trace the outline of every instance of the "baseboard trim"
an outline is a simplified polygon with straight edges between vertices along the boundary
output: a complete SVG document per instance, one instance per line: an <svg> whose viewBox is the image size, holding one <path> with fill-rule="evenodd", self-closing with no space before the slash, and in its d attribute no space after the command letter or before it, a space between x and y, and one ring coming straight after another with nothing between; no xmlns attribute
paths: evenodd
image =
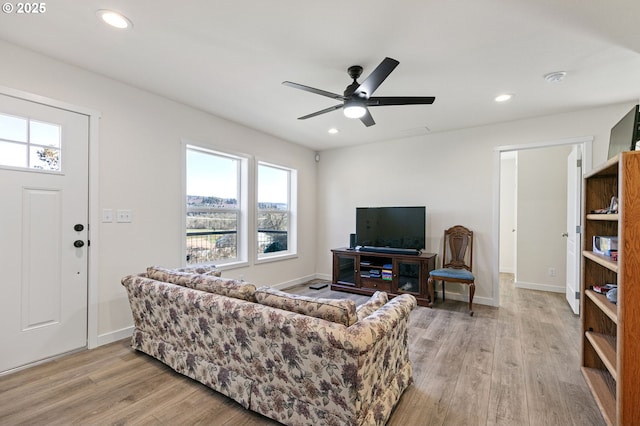
<svg viewBox="0 0 640 426"><path fill-rule="evenodd" d="M313 279L317 279L317 274L311 274L306 276L287 281L272 285L270 287L280 290L284 290L309 281Z"/></svg>
<svg viewBox="0 0 640 426"><path fill-rule="evenodd" d="M99 335L97 340L97 346L100 346L115 342L116 341L132 337L134 328L135 327L131 326L122 329L107 333Z"/></svg>
<svg viewBox="0 0 640 426"><path fill-rule="evenodd" d="M468 303L469 299L468 293L452 293L447 290L445 299L454 300L462 302ZM490 306L494 306L492 298L480 297L474 294L473 304L476 305L476 304ZM441 303L443 298L441 290L435 292L435 299L434 307L436 307L438 303Z"/></svg>
<svg viewBox="0 0 640 426"><path fill-rule="evenodd" d="M565 293L566 291L565 287L561 286L551 285L546 284L534 283L519 281L515 281L514 284L515 288L520 288L525 289L542 291L558 293Z"/></svg>

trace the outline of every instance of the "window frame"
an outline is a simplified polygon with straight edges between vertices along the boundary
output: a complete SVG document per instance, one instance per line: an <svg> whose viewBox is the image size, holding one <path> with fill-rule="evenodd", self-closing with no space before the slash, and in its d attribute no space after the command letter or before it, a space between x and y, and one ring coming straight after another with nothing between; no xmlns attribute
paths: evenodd
<svg viewBox="0 0 640 426"><path fill-rule="evenodd" d="M256 264L264 263L293 258L297 258L297 184L298 178L296 169L284 165L258 159L256 159L254 170L255 170L255 196L254 215L253 226L254 224L253 236L255 244L254 249L254 258ZM259 209L259 195L260 166L270 167L288 172L287 173L287 208L286 213L288 217L287 242L287 250L270 253L257 253L258 241L258 220L260 212L271 211L278 213L283 213L283 210Z"/></svg>
<svg viewBox="0 0 640 426"><path fill-rule="evenodd" d="M248 203L249 181L249 165L250 157L240 153L235 153L206 146L206 144L189 140L183 138L182 143L183 168L182 179L182 224L181 228L182 264L189 266L213 264L221 270L247 266L249 262L248 255L250 242L249 237L251 233L249 229L249 215L250 207ZM233 210L225 209L211 209L215 212L236 212L238 216L236 229L237 243L235 259L223 259L207 262L187 264L186 258L187 254L186 224L187 210L187 161L187 153L190 150L238 161L237 179L238 189L238 208Z"/></svg>

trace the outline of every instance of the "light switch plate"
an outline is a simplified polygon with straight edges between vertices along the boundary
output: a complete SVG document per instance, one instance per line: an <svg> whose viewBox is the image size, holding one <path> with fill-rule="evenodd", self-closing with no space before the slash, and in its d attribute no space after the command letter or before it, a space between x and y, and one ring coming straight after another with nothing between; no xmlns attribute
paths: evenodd
<svg viewBox="0 0 640 426"><path fill-rule="evenodd" d="M114 210L105 208L102 213L102 222L105 223L109 223L113 222L113 211Z"/></svg>

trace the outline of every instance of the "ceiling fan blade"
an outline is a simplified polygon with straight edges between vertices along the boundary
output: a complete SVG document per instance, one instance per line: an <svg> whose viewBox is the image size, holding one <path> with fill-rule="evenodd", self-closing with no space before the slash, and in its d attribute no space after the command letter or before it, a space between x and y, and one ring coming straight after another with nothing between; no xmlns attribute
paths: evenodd
<svg viewBox="0 0 640 426"><path fill-rule="evenodd" d="M360 119L365 126L369 127L376 124L368 109L366 109L366 112L364 116L360 118Z"/></svg>
<svg viewBox="0 0 640 426"><path fill-rule="evenodd" d="M367 106L381 106L404 105L434 104L435 97L372 97L365 101Z"/></svg>
<svg viewBox="0 0 640 426"><path fill-rule="evenodd" d="M364 93L366 98L370 97L374 92L382 83L397 66L400 63L396 60L388 57L386 57L377 67L360 85L354 92L359 94Z"/></svg>
<svg viewBox="0 0 640 426"><path fill-rule="evenodd" d="M343 104L339 104L341 105L336 105L307 115L297 118L300 120L302 120L314 117L323 114L337 110L343 108Z"/></svg>
<svg viewBox="0 0 640 426"><path fill-rule="evenodd" d="M346 98L342 95L341 95L326 91L288 81L284 81L282 84L286 86L298 89L317 94L323 96L331 98L336 100L340 100L344 101Z"/></svg>

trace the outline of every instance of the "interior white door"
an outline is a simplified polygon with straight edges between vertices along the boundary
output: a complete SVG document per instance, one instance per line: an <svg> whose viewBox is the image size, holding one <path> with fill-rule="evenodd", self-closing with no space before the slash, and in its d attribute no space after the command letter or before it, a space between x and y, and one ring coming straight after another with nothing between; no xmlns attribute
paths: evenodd
<svg viewBox="0 0 640 426"><path fill-rule="evenodd" d="M0 226L0 258L2 262L2 272L0 306L0 371L6 371L87 346L88 155L89 116L30 101L0 94L0 196L2 203Z"/></svg>
<svg viewBox="0 0 640 426"><path fill-rule="evenodd" d="M579 291L580 275L581 270L580 266L581 230L581 194L582 182L581 149L577 145L572 148L567 160L567 215L566 248L566 298L574 313L579 315L580 303L580 295Z"/></svg>

